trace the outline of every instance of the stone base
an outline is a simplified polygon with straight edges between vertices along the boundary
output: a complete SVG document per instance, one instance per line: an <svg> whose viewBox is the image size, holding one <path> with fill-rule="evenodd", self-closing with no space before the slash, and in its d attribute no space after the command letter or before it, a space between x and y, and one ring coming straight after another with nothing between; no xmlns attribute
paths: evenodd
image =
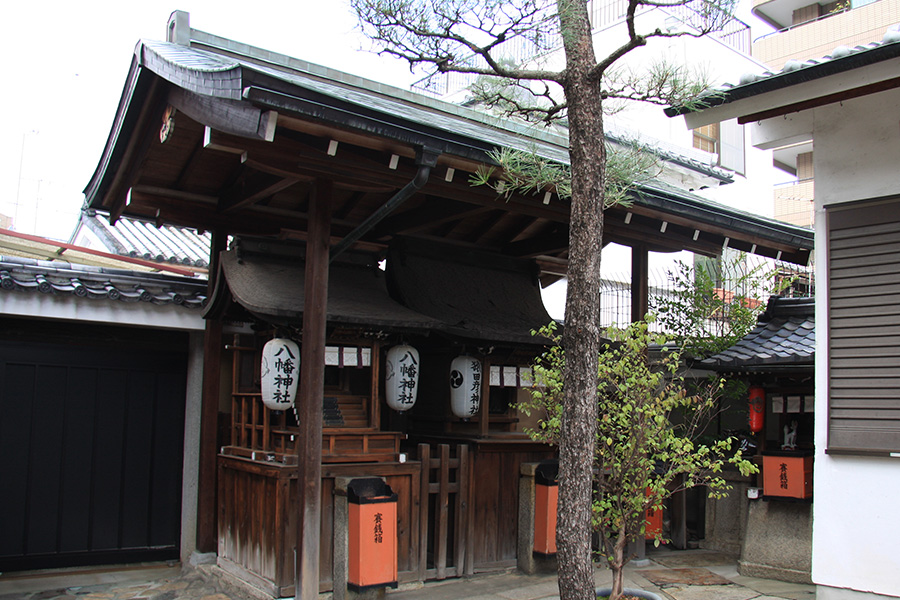
<svg viewBox="0 0 900 600"><path fill-rule="evenodd" d="M202 565L209 565L216 564L217 560L217 556L216 552L204 553L194 551L190 556L189 563L193 568Z"/></svg>
<svg viewBox="0 0 900 600"><path fill-rule="evenodd" d="M745 537L744 536L738 570L741 575L760 577L798 583L811 583L812 504L808 503L800 503L773 501L750 501Z"/></svg>
<svg viewBox="0 0 900 600"><path fill-rule="evenodd" d="M752 563L742 560L738 560L738 570L741 575L749 577L755 577L797 583L803 583L807 584L812 583L810 577L810 572L806 571L798 571L782 567L776 567Z"/></svg>
<svg viewBox="0 0 900 600"><path fill-rule="evenodd" d="M732 471L725 471L721 475L732 488L726 497L720 499L706 498L704 539L699 542L701 548L733 555L740 555L742 542L746 534L748 506L747 490L752 483L752 479Z"/></svg>

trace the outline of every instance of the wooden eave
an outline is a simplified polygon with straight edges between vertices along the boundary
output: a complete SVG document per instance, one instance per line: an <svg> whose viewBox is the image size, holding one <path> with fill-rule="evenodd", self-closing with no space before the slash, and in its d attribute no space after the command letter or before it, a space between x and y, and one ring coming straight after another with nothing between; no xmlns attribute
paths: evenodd
<svg viewBox="0 0 900 600"><path fill-rule="evenodd" d="M232 234L266 235L303 240L307 228L310 190L317 179L333 181L332 238L334 244L355 229L417 175L416 153L424 147L439 154L426 184L354 244L380 254L396 235L434 240L516 256L536 258L546 268L544 282L557 278L567 259L569 202L554 195L547 204L542 195L502 198L487 187L473 187L468 180L478 167L492 163L487 153L502 139L526 148L529 141L520 134L437 111L431 124L426 109L373 94L369 106L359 105L368 92L355 89L345 97L335 97L272 71L258 72L251 65L219 70L189 72L158 57L139 43L106 149L85 194L87 206L110 214L113 220L123 215ZM720 252L727 239L730 247L806 264L812 244L812 233L728 209L675 190L647 188L630 205L608 209L604 240L666 252L687 249L712 256ZM565 148L537 139L540 148L565 161ZM177 106L167 138L161 142L160 131L174 101ZM176 59L191 48L176 48L170 52ZM236 101L234 89L242 89L242 99ZM234 129L226 134L217 127Z"/></svg>

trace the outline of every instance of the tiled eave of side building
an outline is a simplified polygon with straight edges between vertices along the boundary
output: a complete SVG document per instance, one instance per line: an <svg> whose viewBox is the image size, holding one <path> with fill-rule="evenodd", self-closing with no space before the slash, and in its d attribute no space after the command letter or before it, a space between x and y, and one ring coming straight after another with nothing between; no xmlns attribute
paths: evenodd
<svg viewBox="0 0 900 600"><path fill-rule="evenodd" d="M198 232L194 229L166 224L159 226L149 222L127 217L120 218L114 225L91 209L81 212L79 221L70 240L73 244L90 247L98 245L108 252L119 256L144 260L162 265L172 265L194 273L203 278L207 275L210 252L211 235L207 232Z"/></svg>
<svg viewBox="0 0 900 600"><path fill-rule="evenodd" d="M204 324L201 308L206 305L207 281L194 278L89 266L12 257L0 257L0 312L7 316L11 316L88 321L176 329L203 330Z"/></svg>
<svg viewBox="0 0 900 600"><path fill-rule="evenodd" d="M693 128L736 117L741 124L751 123L865 95L875 92L900 87L900 78L897 74L900 61L900 28L893 26L887 30L882 41L852 47L840 46L827 56L802 62L795 60L788 61L781 71L743 74L738 84L725 84L711 90L692 104L666 108L665 113L670 117L684 115L688 127ZM770 94L761 101L756 98L764 94ZM841 78L837 85L833 79L837 77Z"/></svg>
<svg viewBox="0 0 900 600"><path fill-rule="evenodd" d="M815 335L814 298L787 298L771 297L766 310L759 318L757 326L732 347L699 362L699 366L722 372L745 373L812 372L814 367Z"/></svg>

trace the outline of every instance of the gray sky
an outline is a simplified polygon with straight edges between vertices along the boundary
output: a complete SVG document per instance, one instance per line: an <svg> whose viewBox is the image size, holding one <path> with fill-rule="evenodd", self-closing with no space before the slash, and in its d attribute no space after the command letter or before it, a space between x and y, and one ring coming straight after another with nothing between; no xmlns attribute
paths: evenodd
<svg viewBox="0 0 900 600"><path fill-rule="evenodd" d="M193 28L405 88L416 79L402 62L361 50L366 45L344 0L270 0L256 3L233 0L85 0L78 2L35 0L16 0L4 8L5 30L0 38L5 82L0 103L5 120L0 155L0 213L13 217L15 229L58 239L69 238L83 199L82 192L91 177L105 143L137 41L142 38L163 40L167 18L176 9L189 11Z"/></svg>
<svg viewBox="0 0 900 600"><path fill-rule="evenodd" d="M5 82L0 104L5 120L0 159L0 212L14 218L14 229L64 240L72 232L83 198L82 191L92 175L104 146L128 70L134 48L140 38L163 40L168 17L175 9L189 11L193 28L402 87L416 80L401 62L359 50L365 42L355 29L356 21L343 0L271 0L255 3L232 0L87 0L80 2L19 0L4 8L5 32L0 38Z"/></svg>

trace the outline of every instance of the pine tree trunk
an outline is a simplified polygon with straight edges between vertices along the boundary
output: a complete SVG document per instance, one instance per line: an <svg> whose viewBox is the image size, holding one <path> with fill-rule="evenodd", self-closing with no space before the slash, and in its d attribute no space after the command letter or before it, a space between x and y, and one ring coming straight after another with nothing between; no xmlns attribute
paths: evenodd
<svg viewBox="0 0 900 600"><path fill-rule="evenodd" d="M585 0L557 0L566 60L565 92L568 105L570 156L572 179L568 280L563 346L566 353L564 384L563 413L560 436L560 469L557 542L558 550L560 595L562 600L589 600L595 598L591 554L591 521L592 475L597 408L597 378L599 343L598 317L599 313L600 251L602 247L605 151L599 82L589 72L595 63L592 41Z"/></svg>

